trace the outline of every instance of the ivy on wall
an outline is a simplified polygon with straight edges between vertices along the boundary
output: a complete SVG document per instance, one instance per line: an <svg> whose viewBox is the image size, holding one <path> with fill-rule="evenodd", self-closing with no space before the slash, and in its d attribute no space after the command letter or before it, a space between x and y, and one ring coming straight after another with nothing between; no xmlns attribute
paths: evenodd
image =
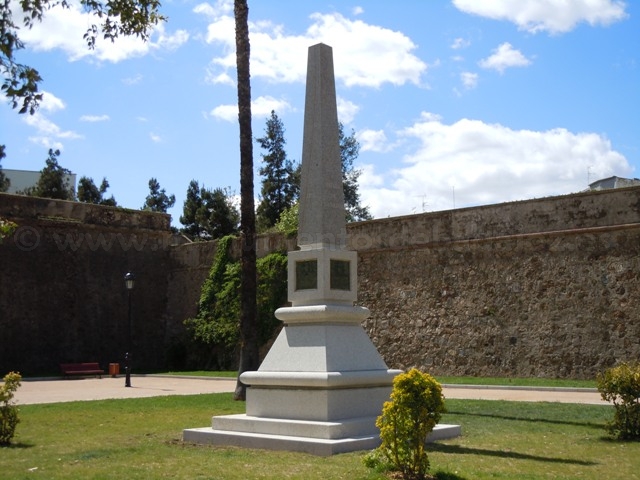
<svg viewBox="0 0 640 480"><path fill-rule="evenodd" d="M200 353L195 360L197 368L214 369L226 369L235 368L236 353L240 339L239 328L240 306L240 263L231 257L230 248L233 240L233 236L226 236L219 240L216 253L207 279L203 283L196 317L185 320L185 326ZM287 299L287 256L283 253L275 252L257 260L258 290L257 294L259 341L262 346L272 338L280 323L274 316L275 310L285 304Z"/></svg>

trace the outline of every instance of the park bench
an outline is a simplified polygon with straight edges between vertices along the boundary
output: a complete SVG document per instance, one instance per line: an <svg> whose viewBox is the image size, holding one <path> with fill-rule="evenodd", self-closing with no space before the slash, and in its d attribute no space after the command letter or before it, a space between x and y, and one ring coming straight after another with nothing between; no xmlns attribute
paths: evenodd
<svg viewBox="0 0 640 480"><path fill-rule="evenodd" d="M100 368L99 364L96 362L88 362L86 363L69 363L59 364L64 377L69 377L72 375L95 375L100 377L104 374L104 370Z"/></svg>

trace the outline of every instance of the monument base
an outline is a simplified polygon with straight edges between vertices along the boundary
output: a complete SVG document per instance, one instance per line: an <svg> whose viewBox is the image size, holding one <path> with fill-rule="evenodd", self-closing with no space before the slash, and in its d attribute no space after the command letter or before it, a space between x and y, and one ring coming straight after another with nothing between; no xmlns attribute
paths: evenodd
<svg viewBox="0 0 640 480"><path fill-rule="evenodd" d="M213 417L212 422L213 427L187 429L183 430L183 441L202 444L233 446L248 448L302 452L319 456L330 456L335 454L374 449L380 445L379 432L375 426L375 417L366 417L337 422L321 422L297 420L268 419L239 414ZM428 442L454 438L461 434L461 427L457 425L444 425L437 425L427 439Z"/></svg>

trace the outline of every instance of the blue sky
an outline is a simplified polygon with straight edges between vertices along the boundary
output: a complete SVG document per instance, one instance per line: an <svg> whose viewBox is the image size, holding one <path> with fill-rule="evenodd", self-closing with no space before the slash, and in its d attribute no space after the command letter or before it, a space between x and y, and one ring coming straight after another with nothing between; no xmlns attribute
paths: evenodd
<svg viewBox="0 0 640 480"><path fill-rule="evenodd" d="M360 189L362 200L376 218L564 194L586 190L588 183L607 176L639 177L640 154L640 2L609 0L459 0L349 1L249 1L254 137L262 136L268 114L274 109L285 125L288 157L300 161L307 48L320 42L333 46L339 117L348 133L353 129L362 147L356 166L362 170ZM177 227L189 181L239 192L239 151L235 81L233 2L165 1L162 9L170 20L156 29L147 44L133 38L99 43L95 51L86 50L82 36L91 21L76 7L50 10L41 25L20 34L27 47L18 53L18 61L36 67L43 77L44 102L36 116L20 115L5 102L0 107L0 143L6 145L5 169L41 170L49 148L61 149L60 164L80 176L92 177L97 184L106 176L119 206L141 208L152 176L178 200L170 212ZM261 150L254 145L255 191L259 195Z"/></svg>

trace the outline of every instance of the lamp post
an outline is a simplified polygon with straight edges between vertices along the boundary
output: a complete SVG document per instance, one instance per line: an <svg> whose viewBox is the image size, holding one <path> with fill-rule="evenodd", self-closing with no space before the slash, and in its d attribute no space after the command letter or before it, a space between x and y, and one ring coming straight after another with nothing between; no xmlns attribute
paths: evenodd
<svg viewBox="0 0 640 480"><path fill-rule="evenodd" d="M133 273L129 272L125 274L124 279L128 295L128 324L127 347L127 351L125 354L125 387L131 387L130 374L131 371L130 364L132 340L132 321L131 296L135 281L135 277Z"/></svg>

